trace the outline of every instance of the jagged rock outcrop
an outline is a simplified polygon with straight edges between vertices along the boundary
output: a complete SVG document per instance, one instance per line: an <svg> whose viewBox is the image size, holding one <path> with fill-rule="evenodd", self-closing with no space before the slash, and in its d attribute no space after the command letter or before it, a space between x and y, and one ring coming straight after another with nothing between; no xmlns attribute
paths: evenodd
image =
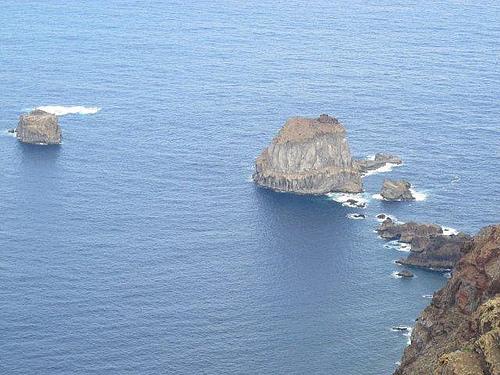
<svg viewBox="0 0 500 375"><path fill-rule="evenodd" d="M383 184L380 194L385 200L397 201L408 200L413 200L416 198L412 194L410 189L412 185L408 181L402 180L390 180L386 179Z"/></svg>
<svg viewBox="0 0 500 375"><path fill-rule="evenodd" d="M411 344L406 348L399 368L395 371L395 375L500 375L500 224L484 228L472 241L469 252L457 263L452 276L444 288L434 294L431 304L426 308L418 319L411 336Z"/></svg>
<svg viewBox="0 0 500 375"><path fill-rule="evenodd" d="M411 247L410 253L406 259L399 259L397 263L404 265L419 267L436 269L436 270L453 268L456 263L469 249L471 237L463 233L455 235L441 235L426 237L414 237L410 243Z"/></svg>
<svg viewBox="0 0 500 375"><path fill-rule="evenodd" d="M364 159L356 160L355 162L358 166L361 173L365 174L370 171L378 169L385 166L385 165L390 164L399 165L403 163L400 157L388 154L381 153L377 153L374 158L370 159Z"/></svg>
<svg viewBox="0 0 500 375"><path fill-rule="evenodd" d="M395 222L390 218L386 218L377 230L381 238L388 240L397 240L401 242L410 244L410 252L407 258L398 260L397 263L404 265L440 270L453 268L456 262L470 249L471 237L463 233L448 235L443 234L443 229L439 225L431 224L421 224L412 222L401 224Z"/></svg>
<svg viewBox="0 0 500 375"><path fill-rule="evenodd" d="M318 119L295 117L288 120L271 143L256 160L255 171L252 178L258 185L278 191L306 194L324 194L330 192L343 192L356 193L362 191L361 175L351 156L346 136L346 131L342 124L335 118L322 114Z"/></svg>
<svg viewBox="0 0 500 375"><path fill-rule="evenodd" d="M27 114L21 115L16 130L16 136L18 140L24 143L37 144L61 144L61 129L58 124L57 116L54 115L41 110L35 110Z"/></svg>

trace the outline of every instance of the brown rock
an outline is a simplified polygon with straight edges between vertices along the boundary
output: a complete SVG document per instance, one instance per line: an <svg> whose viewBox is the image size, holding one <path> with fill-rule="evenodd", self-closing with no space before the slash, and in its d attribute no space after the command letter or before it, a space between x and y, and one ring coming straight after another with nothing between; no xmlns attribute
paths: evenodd
<svg viewBox="0 0 500 375"><path fill-rule="evenodd" d="M279 191L291 192L303 194L324 194L330 192L349 192L356 193L362 191L361 175L351 156L347 141L345 129L337 119L326 115L322 115L316 119L297 117L288 120L271 143L261 154L257 159L253 179L260 186Z"/></svg>
<svg viewBox="0 0 500 375"><path fill-rule="evenodd" d="M401 375L430 374L451 375L487 375L500 374L500 228L500 224L482 229L473 239L470 250L456 265L453 275L444 288L435 294L430 305L426 308L418 319L411 337L411 344L406 348L400 365L394 374Z"/></svg>
<svg viewBox="0 0 500 375"><path fill-rule="evenodd" d="M41 110L35 110L27 114L21 115L16 130L16 136L18 140L24 143L49 145L50 144L61 144L61 130L58 124L58 120L56 116Z"/></svg>

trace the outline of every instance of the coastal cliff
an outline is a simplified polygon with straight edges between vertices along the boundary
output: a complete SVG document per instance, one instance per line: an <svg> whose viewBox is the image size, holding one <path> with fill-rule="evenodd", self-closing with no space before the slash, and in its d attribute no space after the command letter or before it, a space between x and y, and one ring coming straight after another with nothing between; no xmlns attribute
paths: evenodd
<svg viewBox="0 0 500 375"><path fill-rule="evenodd" d="M356 193L362 191L361 174L351 155L346 136L346 131L342 124L335 118L327 115L321 115L318 119L313 119L301 117L295 117L288 120L271 143L260 155L256 161L253 179L257 185L279 191L306 194L322 194L330 192L343 192Z"/></svg>
<svg viewBox="0 0 500 375"><path fill-rule="evenodd" d="M418 319L411 337L411 344L406 348L399 368L395 371L395 375L500 375L500 225L485 227L473 239L466 254L456 265L452 276L447 285L435 294L430 305L426 308Z"/></svg>
<svg viewBox="0 0 500 375"><path fill-rule="evenodd" d="M58 123L57 116L41 110L36 109L28 114L24 114L20 116L19 122L15 132L18 140L24 143L35 144L61 144L61 129Z"/></svg>

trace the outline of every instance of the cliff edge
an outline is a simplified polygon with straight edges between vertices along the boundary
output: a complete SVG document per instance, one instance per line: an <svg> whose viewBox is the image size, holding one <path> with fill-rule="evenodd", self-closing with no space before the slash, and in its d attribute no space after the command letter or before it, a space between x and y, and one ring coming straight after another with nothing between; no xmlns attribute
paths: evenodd
<svg viewBox="0 0 500 375"><path fill-rule="evenodd" d="M306 194L324 194L330 192L343 192L356 193L362 191L361 174L351 155L347 141L345 128L336 118L326 115L322 115L315 119L300 117L295 117L288 120L271 143L260 155L256 160L253 179L257 185L279 191Z"/></svg>
<svg viewBox="0 0 500 375"><path fill-rule="evenodd" d="M500 224L484 228L473 239L468 252L456 265L452 277L445 286L435 294L430 305L426 308L418 319L411 337L411 344L406 348L399 368L395 371L395 375L496 375L500 374Z"/></svg>

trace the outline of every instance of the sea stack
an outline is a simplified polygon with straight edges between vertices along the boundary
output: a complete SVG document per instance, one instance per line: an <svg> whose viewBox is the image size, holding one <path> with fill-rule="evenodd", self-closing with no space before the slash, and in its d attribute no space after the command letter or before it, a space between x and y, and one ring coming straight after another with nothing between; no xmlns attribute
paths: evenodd
<svg viewBox="0 0 500 375"><path fill-rule="evenodd" d="M61 144L61 129L58 124L57 116L54 115L41 110L36 109L28 114L21 115L16 130L16 136L19 141L30 144L42 144L46 145L53 144Z"/></svg>
<svg viewBox="0 0 500 375"><path fill-rule="evenodd" d="M385 180L382 187L380 194L385 200L396 201L410 200L414 200L416 198L412 194L410 189L412 185L408 181L402 180Z"/></svg>
<svg viewBox="0 0 500 375"><path fill-rule="evenodd" d="M300 117L289 118L268 147L264 150L257 159L253 179L257 185L278 191L305 194L323 194L331 192L340 192L357 193L362 191L361 174L351 155L347 141L345 127L335 118L324 114L315 119Z"/></svg>

